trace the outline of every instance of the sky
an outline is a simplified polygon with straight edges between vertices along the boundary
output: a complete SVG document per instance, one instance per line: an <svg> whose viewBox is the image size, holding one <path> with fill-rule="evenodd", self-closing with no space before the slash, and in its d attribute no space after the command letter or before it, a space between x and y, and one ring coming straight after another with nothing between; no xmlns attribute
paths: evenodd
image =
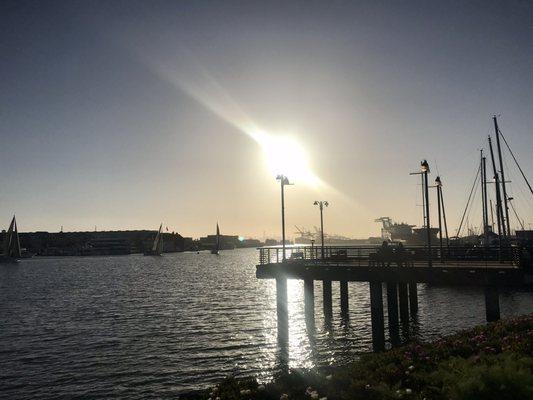
<svg viewBox="0 0 533 400"><path fill-rule="evenodd" d="M507 1L166 1L2 1L0 10L0 227L16 212L20 231L60 231L138 229L156 229L160 222L183 235L196 237L214 232L218 220L222 233L261 238L280 236L280 188L267 161L274 151L277 157L309 170L317 182L289 177L295 185L286 187L286 216L288 237L294 236L294 225L311 229L320 224L315 200L330 201L324 215L325 232L360 238L379 235L380 225L373 220L383 216L421 226L422 220L420 179L408 174L419 170L420 160L427 159L431 168L430 181L440 174L451 235L458 226L479 162L479 149L487 149L487 134L494 134L492 116L497 113L501 129L529 179L533 179L533 45L533 2L511 0ZM517 212L526 225L533 222L533 199L508 153L504 153L508 186ZM290 137L307 155L270 146L267 155L257 133L270 138ZM478 200L468 216L471 226L481 225L481 207ZM436 193L431 191L432 224L436 223Z"/></svg>

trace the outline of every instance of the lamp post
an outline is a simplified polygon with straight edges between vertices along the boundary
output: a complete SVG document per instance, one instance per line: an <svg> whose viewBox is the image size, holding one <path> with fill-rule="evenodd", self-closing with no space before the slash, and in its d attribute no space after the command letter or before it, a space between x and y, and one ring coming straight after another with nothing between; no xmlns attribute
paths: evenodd
<svg viewBox="0 0 533 400"><path fill-rule="evenodd" d="M320 213L321 229L321 247L322 259L326 258L325 257L324 244L324 237L323 216L323 208L329 206L329 203L326 201L315 201L314 204L315 205L319 206Z"/></svg>
<svg viewBox="0 0 533 400"><path fill-rule="evenodd" d="M281 208L282 230L282 262L286 262L286 257L285 234L285 222L284 207L285 209L284 200L284 186L286 185L290 185L289 181L287 177L283 175L279 175L275 178L280 181L281 191Z"/></svg>
<svg viewBox="0 0 533 400"><path fill-rule="evenodd" d="M410 175L417 175L421 174L423 179L422 181L423 185L424 214L424 218L426 223L427 238L428 254L428 266L431 267L432 266L431 245L431 228L429 210L429 195L428 174L430 170L427 160L422 160L420 168L420 172L410 173Z"/></svg>
<svg viewBox="0 0 533 400"><path fill-rule="evenodd" d="M428 253L429 254L428 263L430 267L432 266L431 247L431 229L429 209L429 193L428 178L428 174L430 170L427 160L423 160L421 163L421 171L424 177L425 191L425 200L426 198L425 206L427 231L427 235Z"/></svg>

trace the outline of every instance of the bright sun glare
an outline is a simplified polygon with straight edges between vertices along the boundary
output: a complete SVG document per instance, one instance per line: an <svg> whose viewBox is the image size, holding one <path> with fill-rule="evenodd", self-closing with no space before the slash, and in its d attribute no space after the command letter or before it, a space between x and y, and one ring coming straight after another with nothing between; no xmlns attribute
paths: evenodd
<svg viewBox="0 0 533 400"><path fill-rule="evenodd" d="M319 183L319 179L312 171L309 164L308 156L304 148L291 136L281 135L274 136L263 132L258 132L251 135L262 147L265 160L270 171L274 176L281 175L287 176L291 182L300 183L315 186Z"/></svg>

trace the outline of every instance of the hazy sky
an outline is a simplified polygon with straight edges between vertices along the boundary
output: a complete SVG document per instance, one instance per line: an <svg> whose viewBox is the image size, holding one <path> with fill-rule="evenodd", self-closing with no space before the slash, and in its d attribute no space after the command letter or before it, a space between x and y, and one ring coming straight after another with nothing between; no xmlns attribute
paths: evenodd
<svg viewBox="0 0 533 400"><path fill-rule="evenodd" d="M529 178L533 180L533 2L511 1L352 1L297 2L281 1L142 1L2 1L0 8L0 225L7 225L11 214L16 212L21 230L74 230L156 228L162 220L170 229L194 237L214 231L218 219L222 232L256 237L280 235L279 186L266 164L261 146L245 131L251 124L272 135L291 135L308 153L312 170L325 183L314 188L300 182L286 189L287 230L292 235L294 224L309 228L320 223L314 199L330 200L325 216L325 231L357 237L380 234L374 219L383 215L414 224L421 224L420 180L408 174L419 169L420 160L427 158L432 168L431 180L441 173L451 233L457 227L488 133L492 133L492 114L499 114L501 127ZM533 200L508 156L510 191L520 217L533 224ZM477 205L468 219L474 226L481 223L481 208Z"/></svg>

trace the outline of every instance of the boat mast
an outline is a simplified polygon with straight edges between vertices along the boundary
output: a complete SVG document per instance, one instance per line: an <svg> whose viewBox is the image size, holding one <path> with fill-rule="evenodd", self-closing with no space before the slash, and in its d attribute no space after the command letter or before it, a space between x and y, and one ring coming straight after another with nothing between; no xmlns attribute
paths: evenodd
<svg viewBox="0 0 533 400"><path fill-rule="evenodd" d="M482 201L483 227L484 245L488 245L488 211L487 202L486 169L486 159L483 155L483 151L481 148L480 152L481 160L481 181Z"/></svg>
<svg viewBox="0 0 533 400"><path fill-rule="evenodd" d="M443 196L442 187L440 187L440 199L441 203L443 220L445 232L446 244L448 252L449 255L449 240L447 224L445 209Z"/></svg>
<svg viewBox="0 0 533 400"><path fill-rule="evenodd" d="M510 230L509 211L508 202L508 198L506 190L506 184L503 165L503 161L500 143L500 134L497 121L497 117L493 115L494 126L495 130L497 147L498 153L499 163L500 167L502 191L503 197L503 202L505 214L505 219L503 222L503 226L505 232L506 230L506 235L509 236L511 235Z"/></svg>
<svg viewBox="0 0 533 400"><path fill-rule="evenodd" d="M496 209L498 230L499 240L498 239L499 245L499 257L501 260L502 242L502 233L505 238L505 230L502 232L502 219L503 215L501 201L499 186L499 179L494 158L494 154L491 139L489 135L488 139L494 176L495 183L496 199Z"/></svg>

